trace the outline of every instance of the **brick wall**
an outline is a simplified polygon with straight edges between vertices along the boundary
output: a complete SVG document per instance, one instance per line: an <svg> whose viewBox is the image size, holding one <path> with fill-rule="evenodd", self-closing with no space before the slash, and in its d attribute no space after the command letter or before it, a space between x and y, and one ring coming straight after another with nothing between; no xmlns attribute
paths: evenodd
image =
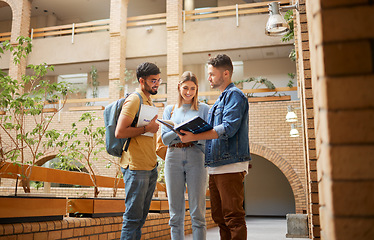
<svg viewBox="0 0 374 240"><path fill-rule="evenodd" d="M295 15L295 47L298 57L296 62L297 66L297 71L299 90L301 102L302 122L305 125L303 143L305 147L306 170L307 196L307 208L309 228L310 229L309 234L310 238L315 239L320 239L319 201L317 171L317 162L315 140L313 95L312 90L312 85L310 61L308 26L306 11L305 0L299 0L299 7L298 11L294 11Z"/></svg>
<svg viewBox="0 0 374 240"><path fill-rule="evenodd" d="M321 226L321 238L330 240L361 239L374 239L374 171L374 95L372 91L374 84L374 26L374 7L373 0L347 1L315 0L317 1L306 1L309 32L310 57L313 89L316 136L316 153L318 160L317 167L319 187L320 214Z"/></svg>
<svg viewBox="0 0 374 240"><path fill-rule="evenodd" d="M67 217L60 221L39 222L31 223L0 224L0 240L11 239L15 240L50 239L119 239L120 237L122 225L122 217L85 218L75 218ZM142 229L142 239L170 239L170 228L168 224L169 217L169 213L150 213ZM192 234L191 219L189 213L189 211L186 211L185 222L185 234ZM210 209L207 209L206 214L206 223L208 229L216 226L211 217L211 213Z"/></svg>
<svg viewBox="0 0 374 240"><path fill-rule="evenodd" d="M299 107L299 101L287 101L283 102L268 102L250 103L249 112L249 131L251 154L256 154L270 161L280 169L289 181L295 197L296 213L304 213L306 209L306 197L305 166L303 152L303 146L301 126L298 127L300 133L300 137L292 138L289 136L290 124L284 121L287 113L287 106L291 105L295 108ZM300 118L300 110L296 109L296 113Z"/></svg>

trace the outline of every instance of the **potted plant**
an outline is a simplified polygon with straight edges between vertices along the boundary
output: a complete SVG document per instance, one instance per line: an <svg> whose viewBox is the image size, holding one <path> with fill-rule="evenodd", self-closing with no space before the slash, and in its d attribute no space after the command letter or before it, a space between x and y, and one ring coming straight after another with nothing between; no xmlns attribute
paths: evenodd
<svg viewBox="0 0 374 240"><path fill-rule="evenodd" d="M0 219L6 219L10 223L13 216L17 218L13 221L19 221L20 217L27 221L44 215L39 206L46 206L42 209L47 209L54 208L60 211L56 214L51 211L46 211L47 216L58 215L60 219L65 213L65 199L59 199L56 206L51 199L47 199L44 203L37 202L35 197L17 197L17 188L19 179L25 193L31 193L30 182L30 177L34 166L38 160L47 155L56 147L57 140L60 136L59 132L53 129L48 128L55 115L62 109L66 101L69 90L69 85L65 83L53 83L43 78L49 70L53 70L53 66L48 66L46 63L38 65L28 65L27 67L34 72L32 75L24 75L19 79L15 79L0 70L0 109L6 113L0 116L0 177L10 177L16 179L15 194L11 199L3 195L0 200ZM0 46L0 54L4 54L4 50L10 52L16 65L22 62L32 50L31 39L26 37L18 37L16 46L6 41ZM50 111L45 111L45 107L48 103L47 99L51 99L54 101L61 101L60 108ZM8 172L7 169L17 164L18 169L17 174ZM27 203L19 203L26 199ZM11 203L17 203L16 207ZM61 204L63 213L61 214ZM17 212L18 208L22 212ZM32 212L34 210L38 211L36 213Z"/></svg>

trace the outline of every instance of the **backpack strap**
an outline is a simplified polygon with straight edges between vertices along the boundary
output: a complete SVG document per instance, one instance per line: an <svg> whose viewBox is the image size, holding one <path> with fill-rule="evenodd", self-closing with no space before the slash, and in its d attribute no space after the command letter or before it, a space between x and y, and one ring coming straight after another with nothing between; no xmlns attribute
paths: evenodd
<svg viewBox="0 0 374 240"><path fill-rule="evenodd" d="M142 100L142 96L136 91L135 92L138 96L140 100L140 103L139 108L133 121L131 125L131 127L135 127L138 121L139 115L141 108L142 102L143 104ZM131 138L128 138L125 143L125 146L124 151L126 152L128 149Z"/></svg>

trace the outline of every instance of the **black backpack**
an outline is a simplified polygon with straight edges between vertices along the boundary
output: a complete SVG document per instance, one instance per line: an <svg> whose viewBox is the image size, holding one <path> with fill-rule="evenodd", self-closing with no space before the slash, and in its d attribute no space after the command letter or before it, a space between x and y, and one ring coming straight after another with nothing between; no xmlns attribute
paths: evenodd
<svg viewBox="0 0 374 240"><path fill-rule="evenodd" d="M122 98L106 106L103 114L104 116L104 120L106 132L106 149L109 154L116 157L121 157L123 151L127 151L128 149L131 138L122 138L120 139L115 137L115 132L119 116L121 112L124 103L126 99L131 93L127 93L124 98ZM138 92L134 92L140 97L140 103L138 111L130 127L135 127L137 123L142 103L142 97Z"/></svg>

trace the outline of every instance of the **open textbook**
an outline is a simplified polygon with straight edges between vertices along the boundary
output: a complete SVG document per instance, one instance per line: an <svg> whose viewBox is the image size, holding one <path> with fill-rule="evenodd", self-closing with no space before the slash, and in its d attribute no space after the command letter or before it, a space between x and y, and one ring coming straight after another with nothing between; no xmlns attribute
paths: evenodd
<svg viewBox="0 0 374 240"><path fill-rule="evenodd" d="M158 114L158 108L156 107L151 106L142 104L141 107L138 120L137 127L142 127L148 125L153 118ZM152 137L154 134L155 133L147 132L141 135Z"/></svg>
<svg viewBox="0 0 374 240"><path fill-rule="evenodd" d="M176 125L172 121L168 120L163 120L157 119L158 121L170 129L178 134L185 135L179 131L182 130L189 131L195 134L207 131L212 129L214 128L200 117L196 115L196 117Z"/></svg>

